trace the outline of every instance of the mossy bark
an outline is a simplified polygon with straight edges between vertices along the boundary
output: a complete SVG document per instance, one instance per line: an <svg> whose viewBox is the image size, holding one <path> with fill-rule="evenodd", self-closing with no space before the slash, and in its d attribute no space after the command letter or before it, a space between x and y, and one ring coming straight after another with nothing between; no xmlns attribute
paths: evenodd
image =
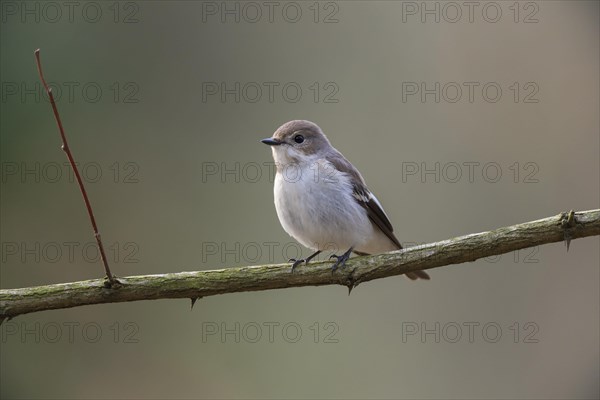
<svg viewBox="0 0 600 400"><path fill-rule="evenodd" d="M118 278L119 284L107 285L107 279L99 279L26 288L0 290L0 321L26 313L94 304L174 298L188 298L193 299L227 293L337 284L346 286L350 289L363 282L401 274L412 271L468 262L517 250L566 240L567 246L571 239L600 235L600 210L589 211L562 213L556 216L506 227L487 232L472 234L383 254L352 258L347 262L345 267L332 273L331 262L321 262L299 267L292 275L289 264L238 267L216 270L123 277Z"/></svg>

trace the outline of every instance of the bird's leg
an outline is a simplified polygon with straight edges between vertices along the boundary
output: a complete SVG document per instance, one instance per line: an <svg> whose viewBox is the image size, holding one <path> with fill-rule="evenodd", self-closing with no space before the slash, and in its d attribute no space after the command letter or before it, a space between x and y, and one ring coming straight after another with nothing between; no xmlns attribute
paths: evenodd
<svg viewBox="0 0 600 400"><path fill-rule="evenodd" d="M289 262L293 262L291 270L292 274L293 273L296 267L303 263L308 264L310 260L311 260L319 254L321 253L321 250L319 250L317 251L305 259L290 259Z"/></svg>
<svg viewBox="0 0 600 400"><path fill-rule="evenodd" d="M334 254L330 256L330 260L332 258L337 258L337 260L332 267L332 272L336 270L339 266L343 268L346 262L350 257L351 254L353 250L352 246L350 249L346 251L343 255L339 256L338 256Z"/></svg>

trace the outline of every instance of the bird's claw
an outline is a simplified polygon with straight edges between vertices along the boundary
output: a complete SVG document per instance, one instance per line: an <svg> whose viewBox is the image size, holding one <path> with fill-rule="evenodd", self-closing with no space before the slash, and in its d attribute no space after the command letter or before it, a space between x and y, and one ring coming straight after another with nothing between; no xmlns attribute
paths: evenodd
<svg viewBox="0 0 600 400"><path fill-rule="evenodd" d="M329 259L334 258L338 260L333 264L332 269L332 273L339 267L343 268L345 265L346 261L350 258L350 254L346 253L345 252L342 256L338 256L334 254L329 257Z"/></svg>
<svg viewBox="0 0 600 400"><path fill-rule="evenodd" d="M296 268L301 264L306 262L306 260L304 259L296 259L292 258L288 260L288 262L292 262L291 273L293 273Z"/></svg>
<svg viewBox="0 0 600 400"><path fill-rule="evenodd" d="M294 272L295 268L299 266L300 264L305 263L306 265L315 257L322 252L320 251L322 250L317 250L317 251L305 259L293 259L295 258L289 259L288 263L289 262L293 262L293 264L291 270L292 274Z"/></svg>

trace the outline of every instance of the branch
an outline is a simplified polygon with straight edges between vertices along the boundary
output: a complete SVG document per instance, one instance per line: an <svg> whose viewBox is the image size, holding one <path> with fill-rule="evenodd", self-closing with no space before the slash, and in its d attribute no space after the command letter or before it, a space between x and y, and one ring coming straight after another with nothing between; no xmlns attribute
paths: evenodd
<svg viewBox="0 0 600 400"><path fill-rule="evenodd" d="M556 216L497 229L492 231L468 235L433 243L408 248L389 253L353 258L348 261L343 269L331 273L331 262L320 262L298 268L294 274L290 273L290 264L239 267L217 270L123 277L111 288L105 288L105 280L100 279L27 288L0 290L0 320L38 311L67 308L95 304L174 298L191 298L193 303L198 298L220 294L308 286L316 286L337 284L347 286L350 290L360 283L423 269L428 269L467 262L530 247L562 241L569 243L571 239L600 235L600 210L563 213Z"/></svg>
<svg viewBox="0 0 600 400"><path fill-rule="evenodd" d="M34 53L36 58L36 62L40 78L47 94L48 94L53 111L60 133L62 141L62 148L66 154L71 166L74 171L78 185L82 194L85 205L90 219L101 258L110 286L117 282L110 270L107 260L102 242L97 226L93 212L93 210L86 191L83 182L71 151L70 150L59 113L56 104L52 91L45 80L41 64L40 55L40 49L36 49Z"/></svg>

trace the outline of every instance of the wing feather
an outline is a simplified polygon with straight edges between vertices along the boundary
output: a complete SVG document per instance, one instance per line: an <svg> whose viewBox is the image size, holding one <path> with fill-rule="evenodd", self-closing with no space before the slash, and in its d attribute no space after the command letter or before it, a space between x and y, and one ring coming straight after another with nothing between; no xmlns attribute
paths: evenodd
<svg viewBox="0 0 600 400"><path fill-rule="evenodd" d="M365 208L370 219L400 250L402 247L399 241L395 236L393 232L393 227L389 219L380 203L374 195L369 191L363 178L359 171L336 150L331 156L327 157L327 161L331 162L338 171L346 173L353 177L353 193L354 197L361 206Z"/></svg>
<svg viewBox="0 0 600 400"><path fill-rule="evenodd" d="M338 171L346 173L353 177L353 196L362 207L364 207L370 220L400 249L403 248L393 232L393 227L381 204L373 194L369 191L363 178L359 171L336 150L332 154L327 157L327 161L331 162ZM423 269L406 273L406 276L412 280L419 279L429 280L430 276ZM365 253L355 252L360 255L366 255Z"/></svg>

